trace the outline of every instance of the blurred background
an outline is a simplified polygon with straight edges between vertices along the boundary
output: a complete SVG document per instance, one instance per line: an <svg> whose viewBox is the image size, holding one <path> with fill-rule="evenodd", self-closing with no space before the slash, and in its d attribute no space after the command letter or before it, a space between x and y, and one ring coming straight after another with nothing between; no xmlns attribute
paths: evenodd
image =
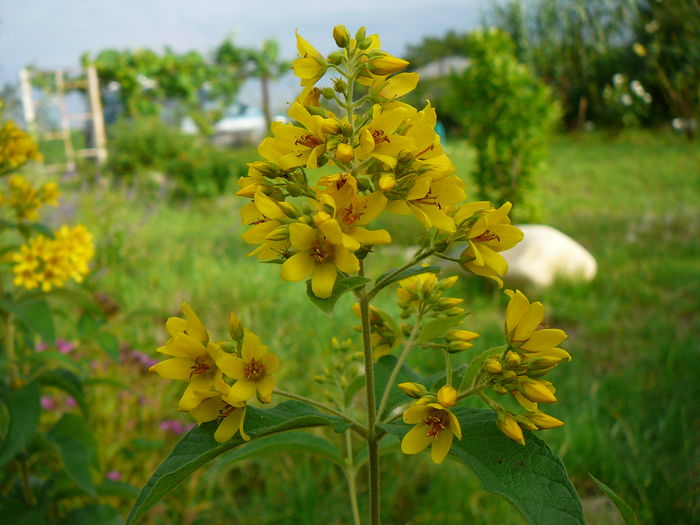
<svg viewBox="0 0 700 525"><path fill-rule="evenodd" d="M283 121L300 88L289 68L296 55L295 30L324 54L333 50L332 27L338 23L380 34L384 50L409 61L422 80L405 101L422 107L427 99L437 109L439 133L472 199L513 200L515 222L550 226L576 245L552 256L544 282L523 272L517 284L547 305L549 325L566 329L573 362L552 372L560 401L551 411L567 425L541 434L564 460L592 524L622 523L621 518L589 478L589 473L613 488L633 506L643 523L694 523L700 513L698 486L700 283L700 148L697 137L700 108L700 6L696 0L627 0L433 1L277 2L128 0L119 2L0 0L0 85L5 114L36 136L45 160L24 171L38 180L59 182L63 195L50 220L82 222L94 233L98 252L83 286L101 305L102 313L80 312L80 321L56 329L82 375L93 382L85 393L95 407L88 418L99 443L97 477L111 481L113 489L99 497L126 515L136 493L190 422L176 411L177 389L146 373L166 335L162 322L188 300L213 333L225 334L227 313L233 311L283 358L279 381L286 390L310 395L327 387L311 382L331 358L330 339L334 336L360 346L351 313L329 319L306 301L302 285L281 282L276 265L255 265L242 239L236 181L258 157L255 148L274 120ZM351 517L336 467L317 458L290 453L232 464L223 457L192 477L149 513L145 523L239 523L254 515L256 523L350 523ZM449 464L434 466L426 457L389 457L384 461L384 515L387 523L524 523L509 503L484 491L476 478ZM500 342L505 299L496 287L466 275L459 286L471 315L471 328L483 334L473 354ZM47 422L78 407L58 390L45 404ZM416 237L417 225L397 220L397 243L408 248ZM89 342L98 333L109 333L115 347L111 358ZM439 366L439 356L418 354L414 365ZM577 260L585 270L568 272L561 261ZM387 266L402 259L401 249L386 254ZM338 311L350 312L351 298L345 297ZM396 313L390 297L381 306Z"/></svg>

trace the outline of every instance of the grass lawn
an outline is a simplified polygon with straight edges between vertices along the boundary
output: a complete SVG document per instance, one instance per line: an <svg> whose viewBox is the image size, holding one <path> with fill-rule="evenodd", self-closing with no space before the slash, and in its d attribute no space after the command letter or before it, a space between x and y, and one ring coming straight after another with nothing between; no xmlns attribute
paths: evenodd
<svg viewBox="0 0 700 525"><path fill-rule="evenodd" d="M575 359L551 373L560 401L551 411L567 425L541 434L562 457L581 495L590 503L591 523L616 522L605 510L596 515L597 492L587 473L610 485L634 507L645 523L690 523L700 510L693 488L696 471L700 386L697 337L700 332L700 147L662 132L637 132L614 138L598 134L559 137L552 143L550 165L542 175L538 195L545 222L565 232L589 249L598 260L598 276L591 284L559 283L546 291L528 293L546 304L551 326L564 328L570 336L566 346ZM152 193L148 195L107 185L84 191L66 191L65 205L57 214L73 213L94 231L99 249L89 286L112 297L123 308L116 330L121 341L150 355L166 339L162 316L176 314L183 299L193 305L213 333L225 334L227 313L233 310L282 357L278 381L283 389L304 394L323 390L310 379L323 371L330 337L353 338L360 346L347 296L330 319L307 302L303 284L282 283L277 265L258 264L244 256L249 248L240 239L239 201L232 197L173 203ZM340 472L319 460L295 453L228 465L224 461L175 492L157 510L153 520L167 522L187 510L186 523L232 522L255 516L255 523L350 523ZM383 461L384 517L387 523L523 523L517 512L504 501L483 491L475 477L450 462L435 467L426 457L395 457ZM498 343L506 298L489 285L468 276L458 290L473 313L469 326L483 334L472 353ZM176 393L158 378L140 375L126 378L132 388L159 399L156 417L176 418ZM148 469L129 466L129 447L115 448L103 460L127 473L127 482L141 487ZM473 154L465 144L453 140L447 150L467 180ZM165 445L140 454L156 463L168 450ZM407 220L405 240L409 243L413 226ZM436 366L425 354L418 361ZM379 302L390 306L391 296ZM159 436L156 421L152 436Z"/></svg>

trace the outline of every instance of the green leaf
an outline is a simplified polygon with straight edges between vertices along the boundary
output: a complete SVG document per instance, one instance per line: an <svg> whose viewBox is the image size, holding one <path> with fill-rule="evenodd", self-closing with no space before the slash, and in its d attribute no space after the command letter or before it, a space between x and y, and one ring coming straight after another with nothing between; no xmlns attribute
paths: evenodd
<svg viewBox="0 0 700 525"><path fill-rule="evenodd" d="M122 519L117 510L110 506L97 504L89 504L85 506L71 511L58 523L61 525L93 525L97 524L104 525L121 525Z"/></svg>
<svg viewBox="0 0 700 525"><path fill-rule="evenodd" d="M365 379L364 375L361 375L352 380L346 388L344 392L344 403L346 407L350 405L354 397L365 385Z"/></svg>
<svg viewBox="0 0 700 525"><path fill-rule="evenodd" d="M307 296L312 303L321 310L326 313L332 313L336 303L341 296L348 292L361 287L370 282L369 278L357 276L343 278L339 277L336 280L331 296L325 299L318 298L313 293L311 285L311 281L307 281Z"/></svg>
<svg viewBox="0 0 700 525"><path fill-rule="evenodd" d="M392 409L401 404L411 401L397 386L401 382L422 382L422 378L414 371L405 364L403 364L400 369L393 384L386 404L384 414L390 413ZM388 355L380 358L375 364L375 388L377 403L378 406L385 390L391 374L398 360L394 355ZM378 418L384 417L382 414L378 414Z"/></svg>
<svg viewBox="0 0 700 525"><path fill-rule="evenodd" d="M18 389L12 390L3 388L0 394L8 410L9 424L7 434L0 447L0 466L4 465L13 458L20 451L26 447L36 433L40 415L40 390L37 384L30 383Z"/></svg>
<svg viewBox="0 0 700 525"><path fill-rule="evenodd" d="M19 501L12 499L4 499L0 501L0 523L16 525L45 525L47 521L41 508L28 508Z"/></svg>
<svg viewBox="0 0 700 525"><path fill-rule="evenodd" d="M91 467L95 465L97 456L94 438L84 419L75 414L66 413L61 418L47 434L48 439L55 444L68 474L80 488L93 497L97 496L97 492L92 480Z"/></svg>
<svg viewBox="0 0 700 525"><path fill-rule="evenodd" d="M238 434L225 443L218 443L212 438L217 427L216 422L210 422L194 428L182 437L165 460L161 464L142 489L127 519L127 525L138 522L147 510L160 500L178 484L197 469L223 453L246 443ZM323 414L310 405L297 401L286 401L266 411L249 406L244 425L244 428L252 440L289 430L321 426L331 426L338 432L346 431L350 424L340 418Z"/></svg>
<svg viewBox="0 0 700 525"><path fill-rule="evenodd" d="M51 229L45 225L40 223L30 223L18 222L14 224L17 228L19 230L27 236L31 236L33 230L53 240L54 235Z"/></svg>
<svg viewBox="0 0 700 525"><path fill-rule="evenodd" d="M462 441L454 439L450 453L453 458L472 469L480 479L486 490L503 496L515 506L530 523L538 525L553 525L584 524L583 510L579 498L562 462L549 448L543 440L530 432L526 432L526 445L522 446L502 434L497 426L495 413L489 410L459 407L453 410L460 422L463 436ZM412 426L403 424L379 425L384 430L402 437Z"/></svg>
<svg viewBox="0 0 700 525"><path fill-rule="evenodd" d="M90 312L100 317L104 315L102 311L88 293L79 288L73 289L57 288L43 294L48 298L51 299L63 300L69 304L77 305Z"/></svg>
<svg viewBox="0 0 700 525"><path fill-rule="evenodd" d="M131 500L133 500L139 495L139 489L131 484L121 481L117 481L109 479L105 479L97 488L98 495L103 496L115 496Z"/></svg>
<svg viewBox="0 0 700 525"><path fill-rule="evenodd" d="M100 332L95 335L96 341L100 346L108 355L113 361L118 363L120 359L120 355L119 344L118 339L114 335L107 332Z"/></svg>
<svg viewBox="0 0 700 525"><path fill-rule="evenodd" d="M601 491L615 504L624 520L626 525L638 525L639 521L638 518L632 508L627 502L614 492L614 490L599 480L589 473L589 477L593 480Z"/></svg>
<svg viewBox="0 0 700 525"><path fill-rule="evenodd" d="M390 277L391 274L397 270L397 268L392 269L378 277L375 282L374 292L375 292L391 284L415 275L426 273L432 273L439 274L442 268L438 266L412 266Z"/></svg>
<svg viewBox="0 0 700 525"><path fill-rule="evenodd" d="M36 380L42 385L55 387L65 392L75 399L83 414L88 415L89 408L85 400L82 382L80 378L75 374L67 370L47 370L40 375Z"/></svg>
<svg viewBox="0 0 700 525"><path fill-rule="evenodd" d="M103 320L99 320L89 314L83 314L79 319L77 325L78 333L81 339L89 339L94 337L103 323Z"/></svg>
<svg viewBox="0 0 700 525"><path fill-rule="evenodd" d="M418 344L426 343L443 336L450 330L459 325L460 325L466 315L461 315L459 316L435 319L429 322L424 324L421 328L417 341Z"/></svg>
<svg viewBox="0 0 700 525"><path fill-rule="evenodd" d="M31 331L35 332L45 341L50 343L55 340L55 334L53 321L50 309L44 299L36 296L31 296L13 304L7 301L0 300L0 309L4 310L11 313L25 326Z"/></svg>
<svg viewBox="0 0 700 525"><path fill-rule="evenodd" d="M345 466L344 459L333 444L324 438L303 432L287 432L280 434L275 434L253 441L241 448L232 450L225 454L217 464L217 469L228 466L232 462L268 455L273 453L290 452L302 452L314 454L330 461L342 468Z"/></svg>

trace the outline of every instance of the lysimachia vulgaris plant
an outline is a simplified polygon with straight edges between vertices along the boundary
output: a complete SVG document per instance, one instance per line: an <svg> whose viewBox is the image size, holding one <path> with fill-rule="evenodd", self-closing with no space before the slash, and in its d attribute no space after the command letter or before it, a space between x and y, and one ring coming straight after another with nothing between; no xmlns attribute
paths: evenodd
<svg viewBox="0 0 700 525"><path fill-rule="evenodd" d="M4 523L74 523L84 519L102 522L118 519L118 510L98 498L110 492L110 482L101 471L98 448L89 423L89 389L95 374L86 355L94 349L103 350L115 360L119 360L118 342L105 326L105 316L91 296L78 286L90 272L90 264L95 252L92 234L82 224L45 224L42 217L47 208L59 205L60 191L55 182L36 182L42 175L40 169L26 169L29 161L41 161L42 157L35 140L12 121L0 122L0 250L3 273L0 277L0 323L3 377L0 386L0 509ZM88 331L86 320L95 323Z"/></svg>
<svg viewBox="0 0 700 525"><path fill-rule="evenodd" d="M288 111L291 123L275 123L257 150L263 159L250 163L248 175L240 180L245 242L253 246L249 255L263 262L278 262L282 281L306 281L307 298L325 312L332 312L340 295L353 292L362 352L355 351L352 341L333 340L330 359L314 380L324 387L315 400L276 388L275 375L283 349L257 335L231 314L229 340L214 342L190 306L183 305L184 318L169 318L166 327L171 337L158 351L169 357L151 369L163 377L187 383L178 405L200 424L184 436L143 489L128 519L132 524L179 481L221 453L280 432L323 426L345 435L344 447L332 457L346 475L354 524L361 523L356 482L360 467L368 471L368 523L380 523L380 441L399 438L401 451L409 456L430 449L430 459L439 464L448 456L474 469L487 489L504 495L533 523L582 523L581 505L560 461L533 432L564 424L544 411L556 399L554 386L544 377L570 354L558 346L567 336L562 330L543 327L543 304L529 301L522 292L509 290L502 345L473 354L479 335L467 320L464 299L450 295L458 276L439 277L441 266L429 265L431 259L452 260L468 272L491 279L501 288L508 265L500 253L520 242L523 233L509 221L510 203L468 202L463 183L435 133L436 111L429 103L417 109L400 100L417 86L418 73L402 72L409 63L382 50L378 35L366 35L363 27L352 38L344 26L336 26L332 35L339 49L325 57L297 33L298 57L292 65L303 89ZM407 215L422 232L419 247L406 263L393 269L382 268L382 249L392 243L393 231L376 226L379 218L391 214ZM422 376L407 365L412 350L421 348L443 355L445 367ZM372 305L376 296L395 288L399 317ZM305 442L294 432L289 439L296 449L314 452L317 435ZM466 398L482 400L485 408L466 407ZM367 454L352 455L358 441L364 445ZM318 83L330 75L327 86ZM276 434L275 444L285 440Z"/></svg>

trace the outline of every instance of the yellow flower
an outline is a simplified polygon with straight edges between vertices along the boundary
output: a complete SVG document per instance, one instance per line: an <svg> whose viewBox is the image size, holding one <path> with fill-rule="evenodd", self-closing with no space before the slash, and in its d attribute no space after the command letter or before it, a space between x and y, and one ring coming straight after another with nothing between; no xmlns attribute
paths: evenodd
<svg viewBox="0 0 700 525"><path fill-rule="evenodd" d="M355 152L358 159L363 160L371 156L393 168L398 163L396 159L400 152L406 150L412 151L415 147L415 141L411 138L402 136L395 133L400 124L406 119L409 113L405 108L401 107L386 109L377 103L373 107L372 120L359 131L359 148Z"/></svg>
<svg viewBox="0 0 700 525"><path fill-rule="evenodd" d="M541 327L544 316L544 307L541 302L530 303L526 296L518 290L506 290L505 292L510 298L506 311L505 329L507 342L520 353L530 358L548 357L556 359L555 363L563 359L571 360L570 354L557 346L568 336L563 330Z"/></svg>
<svg viewBox="0 0 700 525"><path fill-rule="evenodd" d="M298 166L305 166L310 169L318 166L318 159L326 150L326 135L338 134L340 128L336 118L325 118L318 115L313 115L303 106L296 101L290 108L288 113L291 118L298 122L300 126L275 122L270 127L275 137L266 137L258 147L258 153L267 160L277 165L283 170L289 170Z"/></svg>
<svg viewBox="0 0 700 525"><path fill-rule="evenodd" d="M54 232L54 238L50 239L42 235L35 236L20 247L19 251L12 254L11 258L14 263L13 272L15 276L12 282L17 286L22 286L28 289L32 289L40 286L44 292L49 292L52 288L63 286L66 280L71 278L77 282L82 281L84 275L89 272L88 264L94 254L92 235L84 226L78 225L72 228L65 226Z"/></svg>
<svg viewBox="0 0 700 525"><path fill-rule="evenodd" d="M217 359L217 365L227 376L236 381L223 397L224 401L234 406L246 401L257 393L261 401L269 404L275 384L274 374L279 366L278 356L268 352L268 347L261 344L259 337L252 332L246 331L242 342L241 357L227 354L223 354Z"/></svg>
<svg viewBox="0 0 700 525"><path fill-rule="evenodd" d="M300 78L302 86L312 86L325 74L327 67L324 57L312 46L296 32L297 49L300 57L295 60L292 65L296 76Z"/></svg>
<svg viewBox="0 0 700 525"><path fill-rule="evenodd" d="M416 425L402 438L401 449L404 454L416 454L431 446L431 460L437 464L441 463L451 448L452 441L454 436L461 440L461 427L455 415L446 407L440 403L421 403L419 400L416 404L406 410L403 415L404 423Z"/></svg>
<svg viewBox="0 0 700 525"><path fill-rule="evenodd" d="M286 237L269 239L271 234L284 225L279 221L286 216L277 202L270 198L259 189L254 196L253 201L242 208L241 213L243 223L250 225L249 229L243 233L242 238L246 243L260 245L248 254L248 256L256 255L259 260L268 260L275 259L286 253L289 242Z"/></svg>
<svg viewBox="0 0 700 525"><path fill-rule="evenodd" d="M245 432L243 427L247 408L246 403L230 404L219 397L214 397L204 401L194 409L190 411L190 415L200 424L206 422L217 420L220 422L214 435L215 440L220 443L228 441L238 432L244 441L248 441L250 438Z"/></svg>
<svg viewBox="0 0 700 525"><path fill-rule="evenodd" d="M33 141L29 135L18 127L14 122L10 120L4 123L0 129L0 173L15 169L30 160L42 161L43 157L39 152L37 144Z"/></svg>
<svg viewBox="0 0 700 525"><path fill-rule="evenodd" d="M357 257L341 244L342 234L338 226L337 231L337 237L331 240L326 237L319 229L315 229L306 224L298 222L291 224L289 229L291 246L298 252L283 263L281 271L281 278L288 281L302 281L311 275L312 291L318 298L326 298L330 297L335 283L337 270L350 274L358 273L360 265ZM331 231L330 227L326 230Z"/></svg>
<svg viewBox="0 0 700 525"><path fill-rule="evenodd" d="M419 73L402 73L390 77L386 76L379 76L375 77L370 87L370 92L380 99L382 103L390 102L407 94L415 89L419 80Z"/></svg>
<svg viewBox="0 0 700 525"><path fill-rule="evenodd" d="M208 334L192 309L187 304L183 302L183 311L187 315L188 319L170 318L166 324L166 328L173 337L156 351L172 357L149 368L149 371L157 373L164 378L174 380L187 381L188 385L178 403L179 410L190 411L199 406L202 401L220 395L220 392L228 390L228 386L223 379L222 371L217 367L216 362L225 352L215 343L208 341Z"/></svg>
<svg viewBox="0 0 700 525"><path fill-rule="evenodd" d="M468 260L462 265L468 270L475 274L487 277L497 282L499 287L503 286L502 276L507 272L508 266L504 258L498 253L513 247L523 239L522 231L515 226L511 225L508 214L512 206L508 201L496 210L491 207L489 202L474 202L463 205L454 215L454 222L458 225L467 224L476 214L478 218L466 229L467 245L460 258Z"/></svg>
<svg viewBox="0 0 700 525"><path fill-rule="evenodd" d="M8 178L8 193L3 195L2 204L7 206L12 209L18 221L35 221L39 216L38 212L41 207L45 205L57 206L58 202L57 200L60 194L55 183L47 183L40 187L32 185L27 179L20 175L14 174Z"/></svg>

